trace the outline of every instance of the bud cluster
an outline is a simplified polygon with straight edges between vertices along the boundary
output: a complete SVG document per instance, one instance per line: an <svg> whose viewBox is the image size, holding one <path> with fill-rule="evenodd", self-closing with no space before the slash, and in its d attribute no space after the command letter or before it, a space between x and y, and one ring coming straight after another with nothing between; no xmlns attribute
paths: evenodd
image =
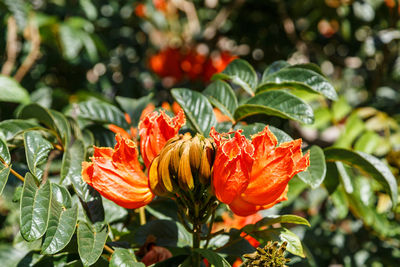
<svg viewBox="0 0 400 267"><path fill-rule="evenodd" d="M286 250L287 242L284 242L279 246L278 242L273 242L273 244L270 240L264 248L256 248L256 251L254 253L242 255L247 260L240 266L251 267L288 267L284 264L289 263L290 259L286 259L284 254Z"/></svg>
<svg viewBox="0 0 400 267"><path fill-rule="evenodd" d="M163 196L195 190L196 186L201 184L207 187L210 185L211 169L214 157L214 147L210 140L200 135L193 137L189 134L185 134L170 139L166 144L160 153L153 161L149 170L149 180L151 189L156 195Z"/></svg>

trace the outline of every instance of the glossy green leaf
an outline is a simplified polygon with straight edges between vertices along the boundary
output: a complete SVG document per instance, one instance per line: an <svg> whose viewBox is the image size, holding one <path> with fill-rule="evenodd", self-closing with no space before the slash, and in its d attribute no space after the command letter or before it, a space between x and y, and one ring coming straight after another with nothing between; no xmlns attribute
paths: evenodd
<svg viewBox="0 0 400 267"><path fill-rule="evenodd" d="M0 101L10 102L21 103L25 104L30 102L29 94L26 89L25 89L14 79L4 75L0 74Z"/></svg>
<svg viewBox="0 0 400 267"><path fill-rule="evenodd" d="M49 111L53 118L54 124L58 133L61 138L63 145L65 146L70 142L71 136L71 131L69 123L66 117L61 113L57 111L53 110L49 110Z"/></svg>
<svg viewBox="0 0 400 267"><path fill-rule="evenodd" d="M98 260L101 255L103 251L104 246L108 236L108 227L105 225L101 227L94 227L84 222L79 222L78 225L77 235L78 243L78 251L83 264L86 265L90 265L94 264Z"/></svg>
<svg viewBox="0 0 400 267"><path fill-rule="evenodd" d="M136 232L134 239L135 242L142 245L146 242L148 235L152 235L156 237L157 243L160 246L177 247L192 246L192 238L191 234L187 232L183 225L178 222L170 220L153 220L144 225L140 226Z"/></svg>
<svg viewBox="0 0 400 267"><path fill-rule="evenodd" d="M47 232L46 232L43 243L41 252L44 254L54 254L63 249L70 241L75 231L77 221L78 213L78 206L66 209L61 205L53 195L51 203L50 213Z"/></svg>
<svg viewBox="0 0 400 267"><path fill-rule="evenodd" d="M362 152L358 152L345 149L337 148L327 148L324 152L327 161L340 161L342 162L358 168L362 171L367 175L369 175L378 181L385 189L391 197L392 202L395 207L397 203L397 182L395 178L389 168L385 164L375 157L368 154Z"/></svg>
<svg viewBox="0 0 400 267"><path fill-rule="evenodd" d="M327 161L326 164L327 169L326 176L323 182L325 186L329 193L330 194L331 194L336 190L339 185L339 175L335 162L331 162Z"/></svg>
<svg viewBox="0 0 400 267"><path fill-rule="evenodd" d="M283 60L279 60L274 62L265 69L262 76L261 83L264 83L268 77L269 76L274 73L282 69L283 68L290 66L291 65L287 62Z"/></svg>
<svg viewBox="0 0 400 267"><path fill-rule="evenodd" d="M30 173L26 173L20 205L21 212L20 217L20 228L21 234L25 240L32 241L37 239L44 235L48 225L49 213L51 198L52 198L51 187L49 180L48 180L42 185L38 186L34 177Z"/></svg>
<svg viewBox="0 0 400 267"><path fill-rule="evenodd" d="M238 105L238 102L235 94L229 84L220 80L218 80L211 83L202 93L207 96L210 102L216 107L223 113L228 116L233 120L233 116L234 112Z"/></svg>
<svg viewBox="0 0 400 267"><path fill-rule="evenodd" d="M298 176L306 183L311 186L311 188L315 189L315 188L319 187L325 178L326 172L326 165L325 158L323 150L319 147L314 145L310 149L310 164L306 171L304 171L300 173L298 173Z"/></svg>
<svg viewBox="0 0 400 267"><path fill-rule="evenodd" d="M62 143L65 147L71 136L69 124L66 118L62 113L49 109L47 109L37 104L33 103L23 107L21 111L19 112L18 117L21 119L28 119L33 118L37 120L42 123L50 129L54 131L54 133Z"/></svg>
<svg viewBox="0 0 400 267"><path fill-rule="evenodd" d="M0 165L0 166L4 168L2 169L0 171L0 195L1 195L5 187L8 180L8 179L10 172L11 166L5 167L1 164Z"/></svg>
<svg viewBox="0 0 400 267"><path fill-rule="evenodd" d="M104 221L104 211L101 197L98 192L91 187L85 182L83 180L81 175L82 167L82 163L85 159L86 155L85 145L84 145L82 140L77 139L71 147L67 148L63 156L61 171L61 178L60 183L68 184L72 184L73 187L76 193L81 200L82 205L91 222L100 222Z"/></svg>
<svg viewBox="0 0 400 267"><path fill-rule="evenodd" d="M45 165L47 161L48 155L53 148L52 144L44 138L42 136L39 132L35 131L29 131L24 133L24 140L25 152L28 166L32 174L40 180L42 177Z"/></svg>
<svg viewBox="0 0 400 267"><path fill-rule="evenodd" d="M318 93L323 95L329 99L333 100L337 100L337 94L333 86L326 78L315 72L311 70L299 68L284 68L268 76L262 84L257 87L256 94L261 93L267 90L283 88L298 89L305 90Z"/></svg>
<svg viewBox="0 0 400 267"><path fill-rule="evenodd" d="M242 105L239 106L236 110L234 116L237 121L241 120L249 116L258 114L262 114L281 117L281 118L295 120L303 123L310 124L314 122L313 111L309 105L299 98L291 94L284 91L274 90L262 93L261 93L251 98Z"/></svg>
<svg viewBox="0 0 400 267"><path fill-rule="evenodd" d="M252 235L257 238L261 238L264 242L269 241L279 241L283 242L286 241L287 243L287 251L288 251L293 254L301 257L305 257L303 250L303 248L300 240L298 236L286 228L270 228L263 231L260 231Z"/></svg>
<svg viewBox="0 0 400 267"><path fill-rule="evenodd" d="M209 134L211 127L216 125L216 119L214 114L213 109L210 103L205 96L198 92L183 88L171 89L172 95L185 112L186 118L190 125L193 130L205 136Z"/></svg>
<svg viewBox="0 0 400 267"><path fill-rule="evenodd" d="M39 128L40 126L36 123L25 120L15 119L11 119L9 120L5 120L1 122L0 123L0 135L5 141L9 141L11 140L17 135L21 133L26 130L28 130L34 128Z"/></svg>
<svg viewBox="0 0 400 267"><path fill-rule="evenodd" d="M123 128L127 128L128 126L127 122L126 122L124 114L116 107L108 103L102 101L96 100L91 100L89 101L82 102L78 104L79 111L78 114L79 117L93 121L98 123L107 124L114 124L118 126Z"/></svg>
<svg viewBox="0 0 400 267"><path fill-rule="evenodd" d="M55 124L54 119L49 110L37 104L33 103L23 107L18 114L18 118L21 119L29 119L33 118L38 120L39 122L44 124L46 126L51 129L56 129L56 125Z"/></svg>
<svg viewBox="0 0 400 267"><path fill-rule="evenodd" d="M213 76L213 80L216 79L226 79L239 86L245 90L248 93L253 96L255 88L258 82L257 79L257 75L255 71L251 65L247 61L240 59L236 59L230 63L222 73L216 74Z"/></svg>
<svg viewBox="0 0 400 267"><path fill-rule="evenodd" d="M6 141L4 141L1 137L0 140L0 158L1 162L5 162L8 166L11 162L11 158L8 147Z"/></svg>
<svg viewBox="0 0 400 267"><path fill-rule="evenodd" d="M145 264L136 261L136 256L127 249L120 248L116 248L112 256L109 267L145 267Z"/></svg>
<svg viewBox="0 0 400 267"><path fill-rule="evenodd" d="M198 253L202 256L207 259L207 260L212 266L219 267L230 267L231 265L221 256L215 252L212 251L207 249L197 248L192 250L197 253Z"/></svg>

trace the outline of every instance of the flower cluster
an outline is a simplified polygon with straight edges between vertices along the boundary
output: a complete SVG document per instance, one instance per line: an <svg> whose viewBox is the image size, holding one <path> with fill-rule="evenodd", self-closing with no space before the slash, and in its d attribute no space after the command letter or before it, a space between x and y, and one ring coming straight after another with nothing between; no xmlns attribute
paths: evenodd
<svg viewBox="0 0 400 267"><path fill-rule="evenodd" d="M197 52L194 48L184 51L184 49L172 48L169 47L152 56L149 61L150 69L159 76L163 78L167 77L172 78L175 83L187 78L192 81L199 81L208 82L214 74L223 71L230 62L237 57L228 52L223 51L215 55L213 54L208 56Z"/></svg>
<svg viewBox="0 0 400 267"><path fill-rule="evenodd" d="M208 139L202 136L179 135L179 130L185 122L184 112L180 110L175 117L171 118L163 112L154 111L146 115L139 124L140 150L145 167L149 170L148 178L138 160L139 153L135 142L118 134L116 137L117 143L114 148L107 148L95 147L91 162L83 162L82 178L105 197L126 208L137 208L148 204L157 195L182 198L185 205L191 207L186 200L195 199L193 206L200 202L204 204L201 208L206 213L217 198L220 202L226 203L235 214L245 216L253 214L260 210L269 208L286 199L289 181L297 173L305 170L309 164L309 154L303 155L301 149L301 139L283 143L277 146L277 139L267 126L264 130L253 136L251 141L242 135L241 129L230 133L219 133L212 127L210 134L213 139ZM199 220L206 218L208 214L197 213ZM186 214L192 214L189 210Z"/></svg>

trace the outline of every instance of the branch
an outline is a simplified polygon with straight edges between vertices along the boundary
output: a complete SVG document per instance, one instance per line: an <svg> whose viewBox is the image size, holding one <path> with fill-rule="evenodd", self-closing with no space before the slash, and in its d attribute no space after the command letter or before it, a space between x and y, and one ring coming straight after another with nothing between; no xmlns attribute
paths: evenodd
<svg viewBox="0 0 400 267"><path fill-rule="evenodd" d="M31 20L28 26L25 30L24 36L25 35L26 40L31 40L31 49L28 55L22 64L19 68L14 76L15 79L19 82L20 82L29 70L33 65L37 58L38 58L40 50L40 36L38 28L36 24L33 20Z"/></svg>
<svg viewBox="0 0 400 267"><path fill-rule="evenodd" d="M190 39L196 34L200 32L200 23L197 14L195 5L193 3L186 0L171 0L172 4L178 9L182 11L186 14L188 21L188 26L186 30L185 29L185 34L188 39Z"/></svg>
<svg viewBox="0 0 400 267"><path fill-rule="evenodd" d="M6 45L7 59L3 66L2 67L1 74L8 76L10 75L14 66L16 60L17 54L17 26L15 18L11 16L7 21L7 43Z"/></svg>
<svg viewBox="0 0 400 267"><path fill-rule="evenodd" d="M223 25L234 9L239 7L246 1L244 0L236 0L231 6L222 8L214 19L206 25L206 27L203 33L203 37L207 40L209 40L213 38L216 34L217 30L223 26Z"/></svg>

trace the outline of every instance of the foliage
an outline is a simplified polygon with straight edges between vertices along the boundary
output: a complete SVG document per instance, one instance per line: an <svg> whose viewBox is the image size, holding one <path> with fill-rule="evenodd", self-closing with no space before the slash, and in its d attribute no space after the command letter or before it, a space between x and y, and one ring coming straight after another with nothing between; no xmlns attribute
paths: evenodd
<svg viewBox="0 0 400 267"><path fill-rule="evenodd" d="M156 5L156 1L102 1L80 0L72 3L67 1L4 1L0 3L2 36L9 36L15 31L15 37L0 41L4 62L0 79L0 182L1 204L0 257L7 266L49 265L144 266L140 262L151 244L167 248L172 257L154 266L189 266L193 258L200 257L215 266L229 266L244 254L251 255L255 250L249 243L248 236L257 239L261 247L270 246L274 240L284 244L289 263L301 266L324 266L329 264L395 266L399 259L400 211L398 201L400 127L398 106L400 99L396 83L399 77L399 58L398 3L390 1L190 1L197 11L199 28L190 28L190 11L167 9ZM221 224L226 205L218 206L212 218L202 224L200 248L191 249L193 238L186 221L179 220L176 203L164 198L157 198L147 207L144 215L125 209L106 199L81 179L82 163L93 155L93 146L112 146L116 143L110 125L119 127L135 138L142 111L151 106L173 113L173 102L178 103L185 113L187 122L182 132L198 133L208 137L211 127L224 132L240 129L248 137L259 132L268 124L280 143L302 137L305 151L310 150L310 167L297 175L289 183L288 200L260 213L263 217L259 222L212 234L212 221ZM174 45L177 41L180 79L170 80L171 73L164 74L152 68L151 57ZM212 77L205 66L200 75L182 67L184 63L209 65L225 51L230 54ZM218 12L227 12L227 17L215 27ZM205 46L208 52L204 58L196 54ZM10 45L21 48L13 52ZM15 57L9 65L10 53Z"/></svg>

